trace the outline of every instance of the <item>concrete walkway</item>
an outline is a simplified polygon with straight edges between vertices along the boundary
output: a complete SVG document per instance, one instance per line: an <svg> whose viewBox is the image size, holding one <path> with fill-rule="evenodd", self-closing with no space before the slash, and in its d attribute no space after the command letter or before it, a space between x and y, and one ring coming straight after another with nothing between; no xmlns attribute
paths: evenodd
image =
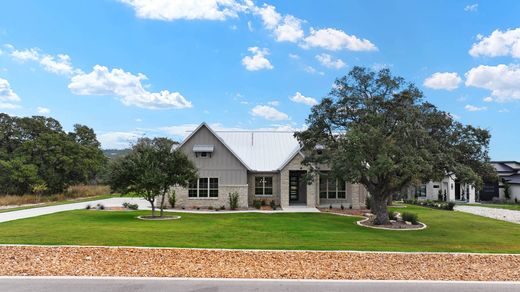
<svg viewBox="0 0 520 292"><path fill-rule="evenodd" d="M0 223L10 221L34 217L61 212L66 211L85 209L89 204L93 207L99 204L101 204L106 207L121 207L123 203L127 202L132 204L136 204L139 206L139 210L152 210L149 202L141 198L123 197L118 198L114 198L67 204L34 208L22 210L0 213ZM207 214L217 214L240 213L312 213L321 212L317 209L304 206L293 206L283 209L279 209L275 211L253 210L222 211L200 210L165 209L166 212L188 213Z"/></svg>
<svg viewBox="0 0 520 292"><path fill-rule="evenodd" d="M486 217L510 222L520 224L520 211L509 210L505 209L493 208L486 207L470 206L463 205L459 206L455 206L454 210L468 213L472 214Z"/></svg>

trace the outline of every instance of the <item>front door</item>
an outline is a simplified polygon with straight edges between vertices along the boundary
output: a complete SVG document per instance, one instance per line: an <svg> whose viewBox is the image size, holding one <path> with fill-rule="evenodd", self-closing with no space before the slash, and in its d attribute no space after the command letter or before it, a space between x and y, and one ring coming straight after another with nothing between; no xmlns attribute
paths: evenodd
<svg viewBox="0 0 520 292"><path fill-rule="evenodd" d="M299 201L300 195L299 197L300 183L300 176L299 172L295 171L290 171L289 176L289 201L291 202L295 202Z"/></svg>

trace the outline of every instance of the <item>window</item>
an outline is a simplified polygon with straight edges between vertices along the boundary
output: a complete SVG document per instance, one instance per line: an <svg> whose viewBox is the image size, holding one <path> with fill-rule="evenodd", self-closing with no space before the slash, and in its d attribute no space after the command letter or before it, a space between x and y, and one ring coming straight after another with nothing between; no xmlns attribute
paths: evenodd
<svg viewBox="0 0 520 292"><path fill-rule="evenodd" d="M207 198L209 197L214 198L218 198L218 178L200 178L196 180L189 183L188 190L188 196L191 198Z"/></svg>
<svg viewBox="0 0 520 292"><path fill-rule="evenodd" d="M200 156L201 158L205 158L208 157L208 153L206 152L200 152Z"/></svg>
<svg viewBox="0 0 520 292"><path fill-rule="evenodd" d="M426 197L426 185L422 185L420 186L415 188L415 196L418 197Z"/></svg>
<svg viewBox="0 0 520 292"><path fill-rule="evenodd" d="M259 177L255 177L255 195L262 196L272 196L273 194L273 180L271 176L257 176Z"/></svg>
<svg viewBox="0 0 520 292"><path fill-rule="evenodd" d="M319 190L319 194L321 199L346 199L346 185L345 181L341 180L342 179L329 178L327 174L320 175Z"/></svg>

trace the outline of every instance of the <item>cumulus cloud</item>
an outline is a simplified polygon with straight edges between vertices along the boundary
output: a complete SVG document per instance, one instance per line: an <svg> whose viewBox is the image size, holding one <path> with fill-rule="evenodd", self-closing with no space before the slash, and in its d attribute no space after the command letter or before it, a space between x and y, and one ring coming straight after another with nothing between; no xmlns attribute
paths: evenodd
<svg viewBox="0 0 520 292"><path fill-rule="evenodd" d="M289 97L290 100L296 103L302 103L311 106L318 104L317 100L315 98L303 96L300 92L296 92L292 97Z"/></svg>
<svg viewBox="0 0 520 292"><path fill-rule="evenodd" d="M0 78L0 102L16 102L20 101L20 97L13 91L9 83L6 79Z"/></svg>
<svg viewBox="0 0 520 292"><path fill-rule="evenodd" d="M90 73L81 73L72 77L68 86L72 93L79 95L111 95L119 97L124 105L132 105L144 108L153 109L163 109L172 108L179 109L192 107L192 103L187 100L178 92L170 92L166 89L159 92L150 92L143 88L142 81L148 78L143 74L139 74L135 75L129 72L125 72L124 70L115 68L111 70L104 66L96 65Z"/></svg>
<svg viewBox="0 0 520 292"><path fill-rule="evenodd" d="M29 49L21 50L16 50L12 51L10 55L16 60L24 62L25 61L30 61L28 60L34 61L38 61L39 59L39 53L37 49L38 48L33 48Z"/></svg>
<svg viewBox="0 0 520 292"><path fill-rule="evenodd" d="M37 107L37 113L42 115L46 115L50 113L51 112L50 109L49 109L45 107L39 107L41 106Z"/></svg>
<svg viewBox="0 0 520 292"><path fill-rule="evenodd" d="M330 28L316 30L311 27L310 35L304 38L304 42L301 46L305 48L313 47L317 47L333 51L344 50L344 49L354 51L377 51L378 49L373 43L366 39L360 39L353 35L347 35L344 31L336 29Z"/></svg>
<svg viewBox="0 0 520 292"><path fill-rule="evenodd" d="M264 105L257 105L251 110L251 114L252 116L261 117L265 119L274 121L283 120L288 120L289 116L288 115L284 113L279 111L273 107Z"/></svg>
<svg viewBox="0 0 520 292"><path fill-rule="evenodd" d="M505 102L515 100L520 100L520 65L510 65L500 64L495 66L480 65L471 69L465 74L466 80L465 85L490 90L491 92L491 98L496 101L501 102Z"/></svg>
<svg viewBox="0 0 520 292"><path fill-rule="evenodd" d="M468 105L465 106L465 109L468 111L472 112L483 111L487 110L487 107L480 107L468 104Z"/></svg>
<svg viewBox="0 0 520 292"><path fill-rule="evenodd" d="M256 71L265 69L268 70L275 68L266 57L269 53L268 49L255 47L251 47L247 50L252 53L252 56L247 56L242 59L242 63L248 71Z"/></svg>
<svg viewBox="0 0 520 292"><path fill-rule="evenodd" d="M322 65L326 67L331 68L339 69L344 67L347 65L340 59L334 59L331 55L323 53L321 54L315 56L315 57Z"/></svg>
<svg viewBox="0 0 520 292"><path fill-rule="evenodd" d="M455 72L438 72L433 74L429 77L425 79L423 85L429 88L436 89L453 90L457 88L462 80L459 75Z"/></svg>
<svg viewBox="0 0 520 292"><path fill-rule="evenodd" d="M71 60L69 56L64 54L60 54L56 57L50 55L46 55L41 58L40 63L46 71L48 71L57 74L69 75L77 72L78 74L81 70L74 69L71 63Z"/></svg>
<svg viewBox="0 0 520 292"><path fill-rule="evenodd" d="M471 49L469 50L469 54L474 57L483 56L493 57L504 56L511 56L515 58L520 58L520 27L515 29L510 29L506 31L496 30L491 33L491 35L485 37L481 35L477 35L478 42L473 44Z"/></svg>
<svg viewBox="0 0 520 292"><path fill-rule="evenodd" d="M469 12L476 12L478 9L478 4L470 4L465 6L464 11Z"/></svg>
<svg viewBox="0 0 520 292"><path fill-rule="evenodd" d="M139 132L121 132L115 131L113 132L109 132L98 135L98 138L101 144L103 149L124 149L130 147L131 144L135 142L140 138L143 137L143 133Z"/></svg>
<svg viewBox="0 0 520 292"><path fill-rule="evenodd" d="M137 17L145 19L163 20L168 21L183 19L190 20L224 20L230 17L237 17L238 12L243 11L247 9L247 5L241 4L233 0L118 0L130 6L135 10Z"/></svg>

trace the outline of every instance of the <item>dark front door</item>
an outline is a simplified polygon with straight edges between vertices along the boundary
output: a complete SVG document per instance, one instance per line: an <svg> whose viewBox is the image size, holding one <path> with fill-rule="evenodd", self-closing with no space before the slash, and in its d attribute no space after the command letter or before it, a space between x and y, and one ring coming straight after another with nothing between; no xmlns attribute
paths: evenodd
<svg viewBox="0 0 520 292"><path fill-rule="evenodd" d="M303 178L306 172L304 171L289 171L289 203L306 203L306 184Z"/></svg>
<svg viewBox="0 0 520 292"><path fill-rule="evenodd" d="M461 182L457 181L455 183L455 200L461 200L461 188L460 183Z"/></svg>

